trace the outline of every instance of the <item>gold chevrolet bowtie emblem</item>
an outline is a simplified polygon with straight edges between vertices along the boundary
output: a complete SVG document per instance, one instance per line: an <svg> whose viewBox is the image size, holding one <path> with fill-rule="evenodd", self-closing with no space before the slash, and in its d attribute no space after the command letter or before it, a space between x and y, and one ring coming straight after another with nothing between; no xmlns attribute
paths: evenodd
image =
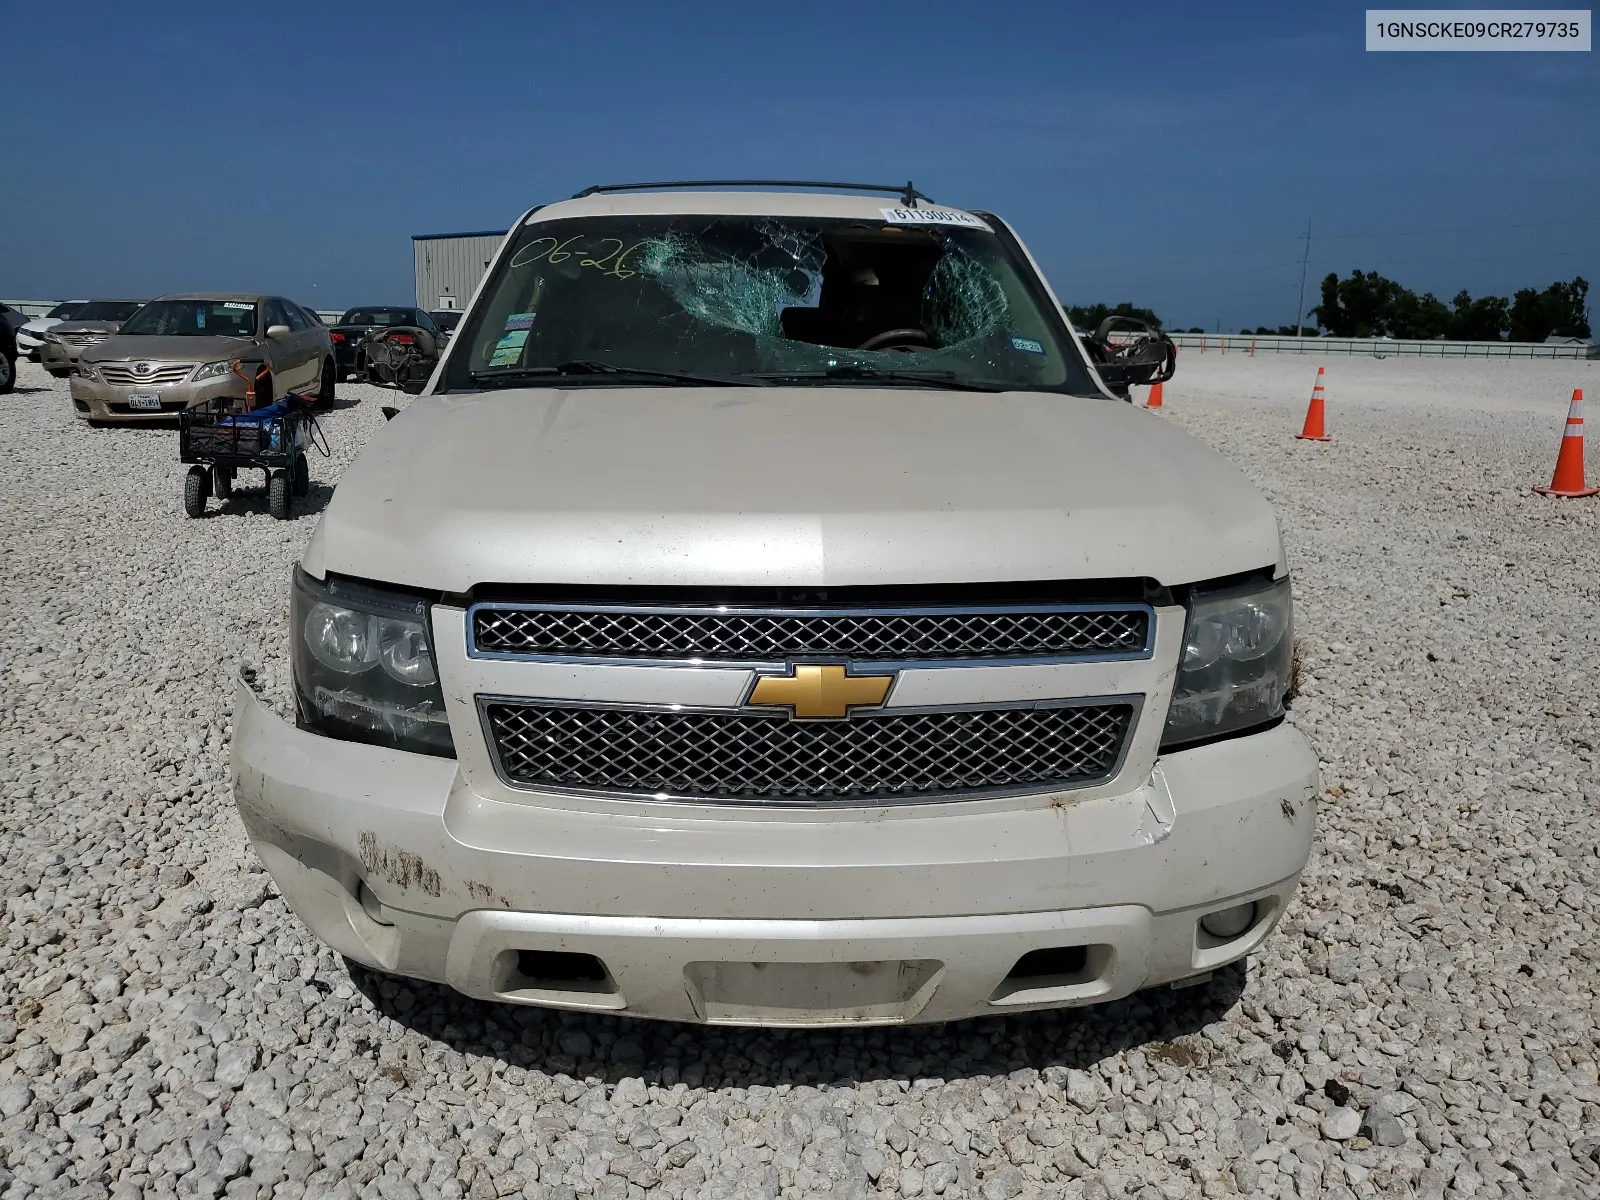
<svg viewBox="0 0 1600 1200"><path fill-rule="evenodd" d="M841 718L847 716L851 707L879 705L883 702L893 681L893 675L850 676L843 665L801 665L795 666L792 676L764 675L758 679L748 701L751 705L788 707L796 718Z"/></svg>

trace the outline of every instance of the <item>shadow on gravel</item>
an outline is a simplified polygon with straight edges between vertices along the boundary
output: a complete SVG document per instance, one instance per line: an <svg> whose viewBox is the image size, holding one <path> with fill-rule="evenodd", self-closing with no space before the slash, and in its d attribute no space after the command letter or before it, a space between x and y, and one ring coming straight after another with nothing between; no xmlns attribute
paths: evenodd
<svg viewBox="0 0 1600 1200"><path fill-rule="evenodd" d="M1248 967L1243 963L1220 969L1208 984L1179 990L1153 989L1106 1005L982 1018L940 1025L815 1030L738 1028L683 1024L474 1001L444 986L386 976L346 959L351 980L386 1017L465 1054L492 1057L521 1068L614 1082L633 1075L653 1084L716 1088L788 1085L836 1085L887 1079L957 1079L1055 1067L1082 1069L1125 1050L1139 1048L1156 1061L1183 1068L1206 1066L1214 1052L1211 1043L1195 1034L1234 1007L1245 989Z"/></svg>
<svg viewBox="0 0 1600 1200"><path fill-rule="evenodd" d="M256 480L237 483L231 497L219 507L211 508L205 515L209 518L220 518L247 513L267 514L268 510L268 492L265 484L260 482L261 473L254 469L249 469ZM312 480L306 497L294 497L291 513L291 521L320 514L330 501L334 492L334 486ZM312 471L317 469L313 462Z"/></svg>
<svg viewBox="0 0 1600 1200"><path fill-rule="evenodd" d="M13 386L11 390L4 394L12 396L50 392L50 389L45 387Z"/></svg>

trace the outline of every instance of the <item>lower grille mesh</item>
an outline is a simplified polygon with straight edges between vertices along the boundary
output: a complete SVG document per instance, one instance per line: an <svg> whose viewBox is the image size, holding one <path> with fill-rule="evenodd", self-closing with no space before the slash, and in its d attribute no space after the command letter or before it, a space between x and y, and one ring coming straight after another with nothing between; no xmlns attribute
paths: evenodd
<svg viewBox="0 0 1600 1200"><path fill-rule="evenodd" d="M804 721L746 713L667 712L496 700L484 702L484 711L503 777L514 785L717 800L792 800L821 802L922 797L996 790L1027 790L1084 785L1114 772L1132 723L1133 707L1125 702L1051 707L989 708L965 711L876 714L835 721Z"/></svg>

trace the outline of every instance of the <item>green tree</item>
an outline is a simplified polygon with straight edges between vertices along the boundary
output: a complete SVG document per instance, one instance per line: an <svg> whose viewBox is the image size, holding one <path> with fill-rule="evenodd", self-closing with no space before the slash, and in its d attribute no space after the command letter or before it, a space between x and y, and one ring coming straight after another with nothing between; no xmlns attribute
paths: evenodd
<svg viewBox="0 0 1600 1200"><path fill-rule="evenodd" d="M1332 336L1351 337L1398 336L1391 331L1403 294L1409 294L1407 289L1375 272L1356 270L1346 279L1341 281L1336 273L1330 273L1321 283L1321 303L1310 310L1319 325Z"/></svg>
<svg viewBox="0 0 1600 1200"><path fill-rule="evenodd" d="M1147 322L1157 328L1162 328L1162 321L1152 310L1133 306L1130 302L1122 302L1113 307L1102 303L1086 306L1064 306L1069 319L1075 326L1093 331L1108 316L1127 316Z"/></svg>
<svg viewBox="0 0 1600 1200"><path fill-rule="evenodd" d="M1510 340L1526 342L1541 342L1552 336L1587 338L1592 334L1586 311L1588 284L1581 276L1568 283L1555 282L1541 292L1531 288L1519 290L1514 295L1509 312Z"/></svg>
<svg viewBox="0 0 1600 1200"><path fill-rule="evenodd" d="M1505 297L1487 296L1473 300L1464 288L1453 299L1451 317L1446 335L1453 340L1496 341L1501 339L1509 327L1509 302Z"/></svg>

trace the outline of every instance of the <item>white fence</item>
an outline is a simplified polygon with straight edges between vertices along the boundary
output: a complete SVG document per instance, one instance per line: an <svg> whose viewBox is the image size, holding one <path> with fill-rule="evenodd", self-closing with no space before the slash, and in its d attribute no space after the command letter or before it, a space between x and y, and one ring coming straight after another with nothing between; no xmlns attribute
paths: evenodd
<svg viewBox="0 0 1600 1200"><path fill-rule="evenodd" d="M1600 345L1586 344L1386 339L1376 338L1297 337L1270 335L1238 335L1171 333L1172 340L1180 347L1202 353L1294 353L1320 355L1476 357L1567 359L1600 358Z"/></svg>

